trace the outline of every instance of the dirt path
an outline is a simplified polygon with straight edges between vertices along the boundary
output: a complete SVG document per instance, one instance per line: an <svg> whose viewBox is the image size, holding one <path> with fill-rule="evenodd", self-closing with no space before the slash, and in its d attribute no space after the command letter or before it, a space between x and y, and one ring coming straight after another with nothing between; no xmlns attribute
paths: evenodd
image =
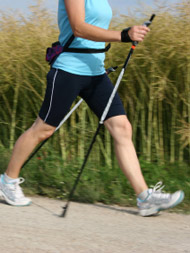
<svg viewBox="0 0 190 253"><path fill-rule="evenodd" d="M94 205L71 203L66 219L58 217L62 210L63 202L39 197L33 197L33 204L29 207L18 208L7 205L0 201L0 253L104 253L170 253L190 252L190 215L186 215L163 212L159 216L153 217L143 218L137 215L137 209L133 208L124 208L116 206L105 206L100 204Z"/></svg>

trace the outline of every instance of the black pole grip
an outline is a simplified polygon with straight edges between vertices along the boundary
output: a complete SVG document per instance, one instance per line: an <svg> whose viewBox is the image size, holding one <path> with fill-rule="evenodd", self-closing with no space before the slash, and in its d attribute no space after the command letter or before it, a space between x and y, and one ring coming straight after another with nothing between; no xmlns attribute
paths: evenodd
<svg viewBox="0 0 190 253"><path fill-rule="evenodd" d="M143 23L143 26L147 26L146 27L150 26L152 22L156 15L155 14L151 14L153 15L150 17L150 20Z"/></svg>
<svg viewBox="0 0 190 253"><path fill-rule="evenodd" d="M152 22L156 15L154 14L153 13L149 21Z"/></svg>

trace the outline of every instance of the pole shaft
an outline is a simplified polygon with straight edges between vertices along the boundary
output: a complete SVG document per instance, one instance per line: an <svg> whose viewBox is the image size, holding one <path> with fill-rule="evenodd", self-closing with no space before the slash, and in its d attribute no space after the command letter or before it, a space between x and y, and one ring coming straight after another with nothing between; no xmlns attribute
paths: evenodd
<svg viewBox="0 0 190 253"><path fill-rule="evenodd" d="M96 131L92 140L89 148L82 165L74 184L72 189L70 193L66 204L63 208L64 209L62 215L61 213L61 217L65 217L66 213L75 191L79 181L84 169L86 164L91 151L96 140L96 138L102 125L102 124L99 123Z"/></svg>

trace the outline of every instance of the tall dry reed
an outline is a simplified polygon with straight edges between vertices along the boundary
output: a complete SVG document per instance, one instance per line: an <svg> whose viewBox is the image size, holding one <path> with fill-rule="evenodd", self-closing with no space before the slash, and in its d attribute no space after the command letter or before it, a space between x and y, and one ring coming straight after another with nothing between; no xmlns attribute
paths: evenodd
<svg viewBox="0 0 190 253"><path fill-rule="evenodd" d="M190 42L190 6L189 1L185 1L175 7L174 12L160 11L157 16L145 41L138 46L129 65L120 87L119 91L129 119L133 127L133 139L139 156L147 161L163 163L168 162L189 162L190 158ZM1 52L0 63L0 145L12 149L15 141L22 132L31 125L37 115L44 96L46 84L46 74L49 68L45 60L45 50L53 41L57 40L58 34L57 26L54 22L55 18L39 4L32 8L32 15L28 18L21 16L15 18L5 13L1 13L0 26L0 48ZM71 163L77 157L83 159L90 140L93 134L98 121L84 102L62 128L52 139L49 144L60 153L66 164ZM98 138L90 159L99 167L103 164L111 167L117 164L114 155L113 143L108 132L104 129ZM122 66L130 46L119 43L113 43L111 51L107 55L106 66L115 65ZM141 24L145 19L135 20L129 17L122 17L118 26L114 25L118 30L133 24ZM119 71L110 77L114 83Z"/></svg>

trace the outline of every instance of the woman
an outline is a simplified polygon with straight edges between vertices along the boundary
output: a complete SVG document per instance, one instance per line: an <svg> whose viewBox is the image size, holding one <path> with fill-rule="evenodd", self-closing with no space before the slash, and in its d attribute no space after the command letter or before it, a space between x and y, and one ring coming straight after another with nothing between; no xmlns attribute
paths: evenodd
<svg viewBox="0 0 190 253"><path fill-rule="evenodd" d="M56 60L47 76L47 88L45 97L40 111L39 116L31 128L26 131L16 142L10 162L6 171L1 177L0 186L0 193L9 204L20 206L29 205L32 201L25 197L19 185L23 180L18 178L21 167L36 145L53 134L55 129L66 114L75 98L79 95L83 98L98 117L100 118L107 103L109 97L113 89L111 82L105 73L104 64L105 53L91 53L91 54L63 52ZM109 25L112 17L112 12L107 0L59 0L58 21L60 32L59 40L63 46L73 33L75 38L71 44L72 48L93 48L100 49L104 47L106 42L124 42L135 41L142 42L149 31L149 28L142 26L134 26L121 32L108 30ZM149 189L143 177L132 141L132 131L131 126L127 118L121 101L117 93L114 99L106 118L104 124L114 139L115 150L119 164L125 175L130 182L137 196L137 204L140 211L140 215L145 216L156 214L159 210L172 207L180 203L183 200L184 194L181 190L173 194L168 194L162 193L158 186L153 189Z"/></svg>

